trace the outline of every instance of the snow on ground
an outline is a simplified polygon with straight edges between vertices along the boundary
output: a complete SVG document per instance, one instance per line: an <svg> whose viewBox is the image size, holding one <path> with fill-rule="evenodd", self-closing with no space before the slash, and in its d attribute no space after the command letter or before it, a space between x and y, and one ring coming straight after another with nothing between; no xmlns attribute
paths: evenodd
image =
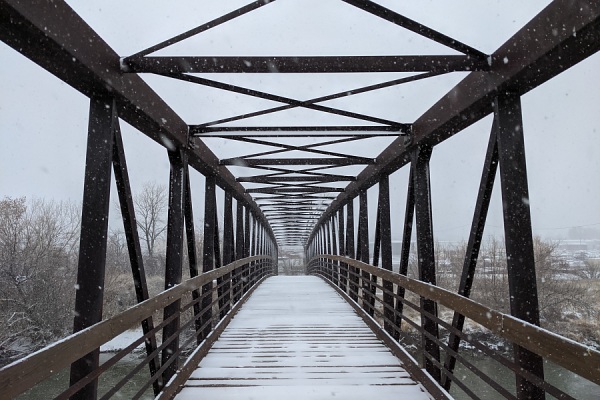
<svg viewBox="0 0 600 400"><path fill-rule="evenodd" d="M115 352L123 349L142 336L143 334L141 329L136 329L132 330L128 330L117 336L108 342L101 346L100 351L103 352ZM144 344L143 342L135 349L142 349Z"/></svg>

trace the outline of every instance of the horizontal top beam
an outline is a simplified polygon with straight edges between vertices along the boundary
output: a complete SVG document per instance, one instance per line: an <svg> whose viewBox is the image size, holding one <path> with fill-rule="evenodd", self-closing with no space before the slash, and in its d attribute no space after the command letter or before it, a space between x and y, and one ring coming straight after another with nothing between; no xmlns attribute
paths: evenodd
<svg viewBox="0 0 600 400"><path fill-rule="evenodd" d="M352 73L375 72L426 72L481 71L489 70L489 66L485 60L478 59L464 55L404 55L402 56L269 56L265 57L247 56L193 56L171 57L130 57L124 60L122 67L122 72L169 74L180 73Z"/></svg>
<svg viewBox="0 0 600 400"><path fill-rule="evenodd" d="M267 187L262 188L256 188L246 189L247 193L302 193L324 193L339 192L343 192L343 188L312 187L273 187L275 188Z"/></svg>
<svg viewBox="0 0 600 400"><path fill-rule="evenodd" d="M219 164L223 165L244 166L250 167L255 166L263 166L276 165L280 166L313 165L331 165L340 166L374 164L376 160L363 158L362 159L350 158L268 158L235 158L233 159L221 160Z"/></svg>
<svg viewBox="0 0 600 400"><path fill-rule="evenodd" d="M351 176L331 175L322 176L314 175L305 175L303 176L262 176L240 177L236 179L239 182L266 183L291 182L328 182L351 181L355 181L356 177Z"/></svg>
<svg viewBox="0 0 600 400"><path fill-rule="evenodd" d="M205 137L209 137L207 133L230 132L394 132L398 135L410 132L410 124L398 124L396 125L360 125L338 126L246 126L234 126L220 127L216 126L206 127L199 125L190 125L190 135ZM284 137L294 137L291 135L284 135ZM296 137L307 137L304 134ZM247 138L247 135L242 136ZM373 137L372 135L367 137Z"/></svg>

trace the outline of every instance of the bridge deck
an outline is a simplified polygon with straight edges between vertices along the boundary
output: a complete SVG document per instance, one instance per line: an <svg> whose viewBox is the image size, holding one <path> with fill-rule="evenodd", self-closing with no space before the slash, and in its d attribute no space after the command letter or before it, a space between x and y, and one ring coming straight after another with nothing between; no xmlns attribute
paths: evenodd
<svg viewBox="0 0 600 400"><path fill-rule="evenodd" d="M320 278L307 276L285 277L270 277L259 287L235 317L175 399L275 399L280 400L337 398L352 399L431 399L425 390L408 375L397 358L383 345L350 306Z"/></svg>

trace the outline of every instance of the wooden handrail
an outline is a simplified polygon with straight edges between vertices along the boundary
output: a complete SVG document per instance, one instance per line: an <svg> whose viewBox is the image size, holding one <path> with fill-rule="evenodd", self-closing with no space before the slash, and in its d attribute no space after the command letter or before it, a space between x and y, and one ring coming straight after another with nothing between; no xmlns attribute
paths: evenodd
<svg viewBox="0 0 600 400"><path fill-rule="evenodd" d="M456 311L500 336L545 358L564 368L573 372L595 383L600 385L600 352L542 328L487 307L475 301L434 285L419 281L394 272L373 266L351 258L333 255L316 255L309 264L320 258L342 262L350 266L361 269L371 274L405 288L419 295L435 301L444 306Z"/></svg>
<svg viewBox="0 0 600 400"><path fill-rule="evenodd" d="M72 363L150 316L180 298L186 293L199 288L203 285L223 276L244 265L265 259L273 259L265 255L259 255L237 260L227 265L187 280L163 292L156 296L138 304L111 318L102 321L86 329L71 335L0 369L0 387L3 397L13 398L63 369L69 367Z"/></svg>

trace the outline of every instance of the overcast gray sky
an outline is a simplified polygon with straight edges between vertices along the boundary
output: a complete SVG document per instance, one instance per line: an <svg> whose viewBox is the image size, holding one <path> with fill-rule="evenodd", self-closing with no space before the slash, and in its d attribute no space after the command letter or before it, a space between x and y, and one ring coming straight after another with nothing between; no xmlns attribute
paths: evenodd
<svg viewBox="0 0 600 400"><path fill-rule="evenodd" d="M524 124L534 232L545 236L564 237L571 226L600 227L600 138L600 89L599 85L600 57L595 55L523 97ZM81 200L89 100L0 42L0 196L22 196ZM165 50L158 54L247 55L353 55L450 54L454 52L336 0L278 0L255 12ZM246 4L249 0L223 1L96 1L70 0L69 4L122 56L129 55ZM457 240L468 236L491 121L488 117L434 149L431 168L435 231L438 240ZM549 1L423 1L403 2L380 0L377 2L487 53L491 53L545 6ZM453 75L337 100L327 105L410 123L462 78L464 74ZM144 77L188 123L195 124L271 106L275 103L176 82L158 77ZM278 75L227 76L216 74L207 77L302 100L400 77L406 74L367 74L306 76ZM122 122L126 152L134 191L145 181L168 182L168 162L165 150ZM247 124L265 124L300 125L322 123L357 123L304 110L292 110L269 119L247 120ZM400 238L408 171L400 170L391 179L395 227L393 235ZM248 151L249 147L214 140L206 142L221 157L230 157ZM502 233L500 194L496 191L487 232ZM375 155L387 144L382 142L346 148L348 152ZM196 173L192 178L193 191L199 194L203 191L203 179ZM196 217L202 217L200 196L196 195ZM370 191L371 205L375 204L376 188Z"/></svg>

